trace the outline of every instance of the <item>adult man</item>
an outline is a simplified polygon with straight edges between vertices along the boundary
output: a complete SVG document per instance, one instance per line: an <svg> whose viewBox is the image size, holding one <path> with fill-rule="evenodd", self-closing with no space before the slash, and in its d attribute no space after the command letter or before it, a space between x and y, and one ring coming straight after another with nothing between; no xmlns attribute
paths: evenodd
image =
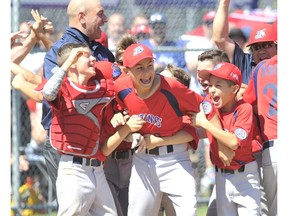
<svg viewBox="0 0 288 216"><path fill-rule="evenodd" d="M277 54L277 46L273 39L274 37L272 30L272 26L268 24L264 25L260 25L253 29L250 35L250 41L247 46L251 46L251 54L247 54L240 48L236 42L229 38L229 26L228 21L230 0L220 0L218 8L214 19L213 26L213 38L218 48L226 52L228 56L230 61L238 67L242 73L242 82L247 85L251 75L252 69L261 61L272 57Z"/></svg>
<svg viewBox="0 0 288 216"><path fill-rule="evenodd" d="M46 54L44 62L44 78L48 79L54 74L50 71L57 65L57 52L62 45L69 43L84 43L88 44L92 54L96 59L96 61L107 61L114 62L114 56L108 49L94 40L101 37L101 27L107 22L107 18L104 12L104 9L101 4L100 0L71 0L67 8L67 14L69 17L69 25L63 35L51 48ZM48 134L43 152L45 159L48 173L51 179L54 189L57 176L58 163L61 156L51 147L49 133ZM52 118L50 105L43 99L43 107L42 124L44 128L49 131L51 123L51 118Z"/></svg>

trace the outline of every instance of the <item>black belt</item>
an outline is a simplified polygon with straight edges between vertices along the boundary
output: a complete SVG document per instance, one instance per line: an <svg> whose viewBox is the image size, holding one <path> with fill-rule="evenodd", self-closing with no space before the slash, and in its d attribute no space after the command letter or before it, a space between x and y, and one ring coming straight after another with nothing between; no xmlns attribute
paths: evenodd
<svg viewBox="0 0 288 216"><path fill-rule="evenodd" d="M131 156L133 155L134 151L130 150L121 150L117 151L113 151L111 155L111 158L114 159L127 159Z"/></svg>
<svg viewBox="0 0 288 216"><path fill-rule="evenodd" d="M91 166L98 167L102 165L103 165L103 161L102 163L100 160L93 158L86 158L86 166ZM81 157L80 157L73 156L73 163L77 164L81 164L82 166L83 162L83 158Z"/></svg>
<svg viewBox="0 0 288 216"><path fill-rule="evenodd" d="M270 141L267 141L263 143L263 150L274 146L274 140Z"/></svg>
<svg viewBox="0 0 288 216"><path fill-rule="evenodd" d="M217 173L219 169L221 173L225 173L234 174L236 170L237 171L240 172L244 172L245 168L245 165L241 166L239 169L235 170L228 169L222 168L217 168L219 167L215 166L215 170Z"/></svg>
<svg viewBox="0 0 288 216"><path fill-rule="evenodd" d="M157 155L158 157L159 153L159 147L155 147L154 149L148 150L146 148L145 152L146 154ZM173 152L173 145L168 145L166 146L167 150L167 153L169 153Z"/></svg>

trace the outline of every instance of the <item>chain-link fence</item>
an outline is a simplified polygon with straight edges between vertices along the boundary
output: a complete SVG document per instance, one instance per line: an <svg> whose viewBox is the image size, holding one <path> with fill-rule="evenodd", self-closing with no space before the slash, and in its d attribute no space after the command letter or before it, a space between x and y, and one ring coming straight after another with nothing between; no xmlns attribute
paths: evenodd
<svg viewBox="0 0 288 216"><path fill-rule="evenodd" d="M45 162L42 155L43 141L45 134L41 127L40 121L41 117L41 105L26 99L18 92L12 90L12 126L11 131L13 151L11 155L12 161L12 192L11 196L12 208L11 214L18 215L30 215L51 212L55 210L55 193L52 188L45 166ZM103 0L102 2L108 17L115 13L121 13L125 19L125 31L131 32L131 28L135 16L141 14L149 20L150 15L156 13L166 14L166 41L176 41L178 45L169 47L168 52L183 52L188 49L185 45L179 46L179 40L184 35L188 35L198 31L197 30L203 23L205 16L210 11L215 11L219 0L183 0L179 1L175 0ZM18 31L20 23L29 21L33 18L30 13L31 9L38 9L41 14L53 22L55 28L54 37L57 38L65 29L68 24L68 18L66 14L66 10L69 0L11 0L11 8L12 31ZM248 11L258 11L253 9L260 9L268 14L274 12L277 7L277 0L233 0L231 3L231 13L237 9L243 9L239 14L246 16ZM205 192L201 191L201 180L205 174L206 167L205 158L205 145L200 144L198 151L191 154L192 164L195 168L197 173L197 180L199 195L199 202L207 202L209 198L209 192ZM200 44L197 49L206 50L206 46ZM104 25L102 30L107 32L107 25ZM37 61L34 61L34 66L36 67ZM200 36L203 32L198 33ZM33 67L30 62L29 66ZM142 29L143 33L147 33Z"/></svg>

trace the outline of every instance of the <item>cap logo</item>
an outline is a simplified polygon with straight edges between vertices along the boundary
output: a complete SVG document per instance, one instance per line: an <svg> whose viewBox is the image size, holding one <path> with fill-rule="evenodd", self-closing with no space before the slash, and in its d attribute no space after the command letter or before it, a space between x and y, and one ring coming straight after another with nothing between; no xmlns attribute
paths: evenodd
<svg viewBox="0 0 288 216"><path fill-rule="evenodd" d="M259 30L256 32L255 39L260 39L265 37L266 35L266 28Z"/></svg>
<svg viewBox="0 0 288 216"><path fill-rule="evenodd" d="M225 64L222 63L220 63L216 65L215 66L213 70L216 70L220 68Z"/></svg>
<svg viewBox="0 0 288 216"><path fill-rule="evenodd" d="M213 69L213 70L217 70L223 66L225 64L222 63L220 63L216 65L215 66Z"/></svg>
<svg viewBox="0 0 288 216"><path fill-rule="evenodd" d="M141 46L139 46L135 48L133 52L133 56L135 56L143 52L144 52L144 48Z"/></svg>
<svg viewBox="0 0 288 216"><path fill-rule="evenodd" d="M231 77L238 81L239 81L239 76L233 72L231 72L230 75Z"/></svg>

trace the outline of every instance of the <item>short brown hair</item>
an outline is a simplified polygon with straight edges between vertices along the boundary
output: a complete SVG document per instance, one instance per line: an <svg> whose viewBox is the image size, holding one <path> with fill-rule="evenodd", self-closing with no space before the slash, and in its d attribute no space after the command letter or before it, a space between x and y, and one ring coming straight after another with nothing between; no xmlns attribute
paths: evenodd
<svg viewBox="0 0 288 216"><path fill-rule="evenodd" d="M189 73L183 69L175 66L171 64L168 64L164 70L166 70L170 71L175 78L180 82L189 88L191 77Z"/></svg>
<svg viewBox="0 0 288 216"><path fill-rule="evenodd" d="M224 51L217 49L213 49L215 50L209 50L205 51L198 56L198 61L200 61L202 62L206 60L212 60L215 65L221 62L226 62L230 63L230 61L228 56Z"/></svg>

